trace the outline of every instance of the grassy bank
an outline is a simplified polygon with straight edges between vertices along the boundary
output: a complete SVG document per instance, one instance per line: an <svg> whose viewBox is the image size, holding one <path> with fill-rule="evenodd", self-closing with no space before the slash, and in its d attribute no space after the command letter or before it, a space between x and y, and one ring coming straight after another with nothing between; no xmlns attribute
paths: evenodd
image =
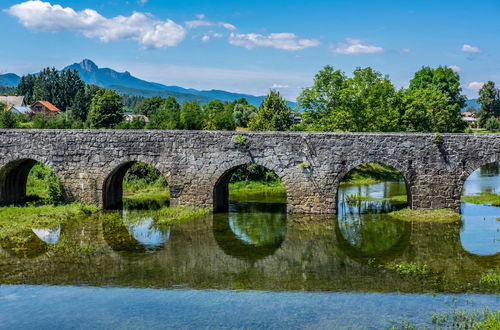
<svg viewBox="0 0 500 330"><path fill-rule="evenodd" d="M200 219L205 217L211 213L211 210L207 208L203 208L184 206L175 206L171 207L164 207L159 210L155 211L156 218L155 223L160 224L177 224L184 223Z"/></svg>
<svg viewBox="0 0 500 330"><path fill-rule="evenodd" d="M407 201L407 195L397 195L383 198L371 197L358 194L347 194L345 197L347 203L362 201L388 201L394 203L406 203Z"/></svg>
<svg viewBox="0 0 500 330"><path fill-rule="evenodd" d="M500 206L500 194L489 193L487 192L483 192L477 195L463 196L461 197L462 202L477 204L487 204L495 206Z"/></svg>
<svg viewBox="0 0 500 330"><path fill-rule="evenodd" d="M58 225L64 222L79 216L88 215L98 211L98 207L89 205L77 203L55 206L53 205L27 206L21 207L12 206L6 207L0 207L0 239L8 238L12 235L24 230L34 228L50 228Z"/></svg>
<svg viewBox="0 0 500 330"><path fill-rule="evenodd" d="M500 329L500 311L494 311L492 312L487 309L480 311L469 311L456 309L451 312L436 313L431 316L432 328L445 329ZM418 327L410 322L405 321L396 326L392 326L391 329L403 329L407 330L414 329L418 329ZM422 329L430 329L428 326Z"/></svg>
<svg viewBox="0 0 500 330"><path fill-rule="evenodd" d="M376 163L367 163L357 167L349 172L344 178L340 186L353 185L363 185L372 184L384 181L400 181L402 178L399 172L391 167L382 164Z"/></svg>
<svg viewBox="0 0 500 330"><path fill-rule="evenodd" d="M283 183L278 180L274 181L242 181L229 184L229 199L232 201L239 201L256 202L264 200L267 202L273 202L280 203L286 201L286 190Z"/></svg>
<svg viewBox="0 0 500 330"><path fill-rule="evenodd" d="M386 215L397 220L408 221L434 222L446 223L450 223L462 220L461 219L461 215L453 211L447 209L425 210L412 210L407 208L400 210L391 212Z"/></svg>

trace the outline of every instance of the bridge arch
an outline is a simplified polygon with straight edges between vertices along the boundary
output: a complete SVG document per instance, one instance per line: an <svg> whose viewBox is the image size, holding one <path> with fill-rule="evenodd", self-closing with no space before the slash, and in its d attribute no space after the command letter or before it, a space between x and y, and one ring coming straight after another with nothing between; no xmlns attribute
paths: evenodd
<svg viewBox="0 0 500 330"><path fill-rule="evenodd" d="M458 177L457 189L456 194L456 198L459 202L463 193L464 187L467 180L472 174L475 171L479 169L483 166L488 165L494 163L500 163L500 153L496 153L479 159L475 158L471 161L463 160L463 169Z"/></svg>
<svg viewBox="0 0 500 330"><path fill-rule="evenodd" d="M51 171L55 173L54 171L48 163L44 161L26 157L27 158L21 158L7 162L0 170L0 204L5 205L22 202L26 200L26 193L28 176L32 168L38 163L40 163L48 167Z"/></svg>
<svg viewBox="0 0 500 330"><path fill-rule="evenodd" d="M373 163L382 165L390 167L395 170L397 170L404 181L406 189L407 200L407 204L410 208L412 205L412 183L413 175L411 169L409 168L411 164L404 165L394 159L386 158L381 159L377 158L364 158L348 163L338 172L337 177L334 183L335 199L335 208L338 214L338 207L340 192L340 186L343 181L348 174L353 170L361 166L366 164Z"/></svg>
<svg viewBox="0 0 500 330"><path fill-rule="evenodd" d="M155 166L154 163L141 160L127 160L115 165L111 172L107 175L103 181L102 186L102 207L105 209L119 209L123 208L123 181L128 170L136 163L140 163L153 166L168 182L169 176ZM170 189L170 184L167 188Z"/></svg>
<svg viewBox="0 0 500 330"><path fill-rule="evenodd" d="M213 211L216 213L221 212L225 212L228 210L229 202L229 185L232 175L239 169L245 166L255 164L263 167L267 170L273 171L284 184L288 200L288 193L289 189L287 177L285 173L280 168L275 166L271 163L264 161L257 161L253 160L247 162L235 161L222 168L216 175L216 180L213 184L212 201L213 199Z"/></svg>

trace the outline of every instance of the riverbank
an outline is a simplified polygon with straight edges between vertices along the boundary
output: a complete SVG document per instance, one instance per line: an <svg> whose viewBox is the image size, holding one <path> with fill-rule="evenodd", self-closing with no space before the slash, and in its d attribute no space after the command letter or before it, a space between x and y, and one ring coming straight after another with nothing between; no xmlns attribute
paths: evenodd
<svg viewBox="0 0 500 330"><path fill-rule="evenodd" d="M0 239L7 239L12 235L24 230L31 230L31 228L51 228L70 220L80 216L89 215L98 211L98 207L96 206L78 203L73 203L64 205L42 205L16 206L0 207Z"/></svg>
<svg viewBox="0 0 500 330"><path fill-rule="evenodd" d="M407 221L429 222L450 223L456 222L461 220L461 215L451 210L445 209L423 210L411 210L410 208L406 208L401 210L388 213L387 216L388 216L396 220Z"/></svg>
<svg viewBox="0 0 500 330"><path fill-rule="evenodd" d="M391 167L382 164L376 163L366 163L355 168L348 173L343 179L341 186L356 185L365 185L378 183L384 181L399 181L403 179L399 171L396 170Z"/></svg>
<svg viewBox="0 0 500 330"><path fill-rule="evenodd" d="M500 207L500 194L491 193L485 192L483 192L477 195L462 196L461 201L463 202L475 204L486 204L494 206Z"/></svg>

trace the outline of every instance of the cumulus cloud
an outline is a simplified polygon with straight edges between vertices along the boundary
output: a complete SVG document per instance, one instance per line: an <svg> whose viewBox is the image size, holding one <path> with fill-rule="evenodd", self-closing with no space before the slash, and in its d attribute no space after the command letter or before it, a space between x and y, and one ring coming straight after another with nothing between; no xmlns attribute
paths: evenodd
<svg viewBox="0 0 500 330"><path fill-rule="evenodd" d="M370 54L382 53L385 50L381 47L370 45L366 45L362 40L347 38L345 43L339 43L336 47L332 47L332 51L335 53L347 55Z"/></svg>
<svg viewBox="0 0 500 330"><path fill-rule="evenodd" d="M448 67L453 70L454 72L458 72L457 73L462 71L462 68L458 66L454 65L452 65Z"/></svg>
<svg viewBox="0 0 500 330"><path fill-rule="evenodd" d="M142 48L161 48L177 46L186 37L186 29L169 19L164 21L155 19L152 15L136 12L129 16L119 16L108 18L91 9L85 9L81 11L76 11L72 8L37 0L35 1L28 1L14 5L4 11L10 15L16 17L23 26L34 32L50 32L73 31L81 34L88 38L97 38L103 42L109 42L119 40L135 40Z"/></svg>
<svg viewBox="0 0 500 330"><path fill-rule="evenodd" d="M234 46L240 46L248 49L261 48L265 47L292 51L301 50L306 48L319 46L320 42L314 39L300 39L293 33L272 33L268 35L264 35L252 33L246 34L241 34L231 33L229 40L229 43Z"/></svg>
<svg viewBox="0 0 500 330"><path fill-rule="evenodd" d="M271 88L274 89L282 89L289 88L289 85L277 84L276 83L272 85Z"/></svg>
<svg viewBox="0 0 500 330"><path fill-rule="evenodd" d="M475 91L478 91L483 87L484 83L485 82L481 82L473 81L474 82L470 82L466 87L467 89Z"/></svg>
<svg viewBox="0 0 500 330"><path fill-rule="evenodd" d="M474 53L478 53L482 51L477 47L466 44L464 44L461 49L463 52Z"/></svg>
<svg viewBox="0 0 500 330"><path fill-rule="evenodd" d="M196 15L196 20L187 21L185 22L186 26L190 29L192 29L200 27L212 27L217 26L222 27L228 30L233 31L237 29L234 25L226 22L214 22L207 20L204 14L198 14L200 15Z"/></svg>

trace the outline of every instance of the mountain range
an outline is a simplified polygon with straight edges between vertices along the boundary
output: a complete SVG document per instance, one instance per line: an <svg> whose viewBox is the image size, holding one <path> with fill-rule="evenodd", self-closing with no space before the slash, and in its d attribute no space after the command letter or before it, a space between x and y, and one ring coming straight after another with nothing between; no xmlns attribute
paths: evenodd
<svg viewBox="0 0 500 330"><path fill-rule="evenodd" d="M258 107L266 96L258 96L236 93L220 90L204 90L188 89L177 86L169 86L158 83L146 81L133 76L127 71L123 72L119 72L109 68L101 68L92 61L88 59L84 59L83 61L66 66L63 70L77 70L81 78L86 84L93 84L114 90L121 94L127 94L133 96L140 96L147 97L160 96L164 97L171 96L175 97L180 103L187 101L197 101L203 104L207 103L211 100L216 99L223 101L233 101L243 97L250 103ZM20 78L17 74L7 73L0 76L0 86L15 87L20 82ZM294 102L288 101L289 106L296 107Z"/></svg>

